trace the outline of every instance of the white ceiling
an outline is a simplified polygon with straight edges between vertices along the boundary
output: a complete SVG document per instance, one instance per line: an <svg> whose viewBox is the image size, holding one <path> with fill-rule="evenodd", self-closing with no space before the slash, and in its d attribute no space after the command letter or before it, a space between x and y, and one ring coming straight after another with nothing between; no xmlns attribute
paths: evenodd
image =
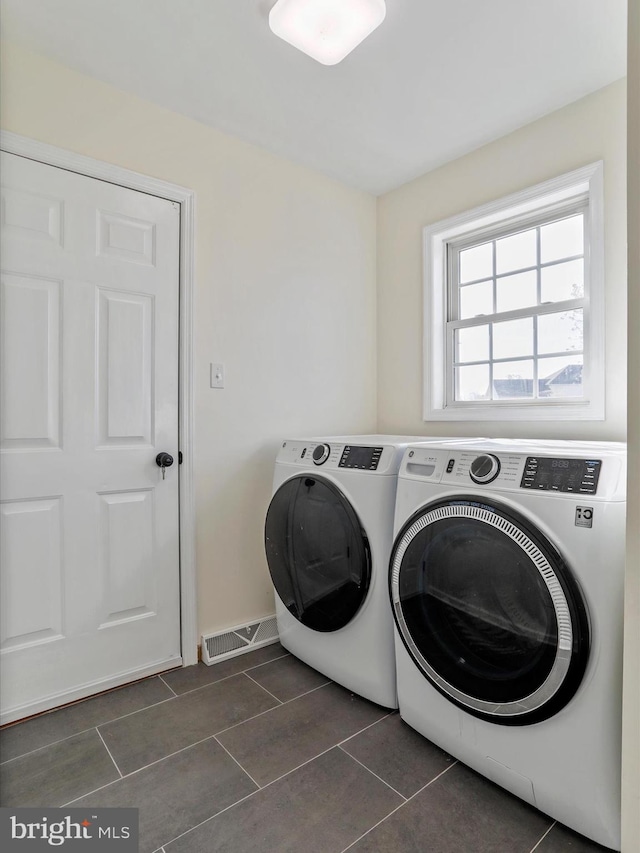
<svg viewBox="0 0 640 853"><path fill-rule="evenodd" d="M626 75L626 0L387 0L387 16L381 26L338 66L322 66L269 32L268 13L275 0L1 0L3 36L100 80L370 192L380 194Z"/></svg>

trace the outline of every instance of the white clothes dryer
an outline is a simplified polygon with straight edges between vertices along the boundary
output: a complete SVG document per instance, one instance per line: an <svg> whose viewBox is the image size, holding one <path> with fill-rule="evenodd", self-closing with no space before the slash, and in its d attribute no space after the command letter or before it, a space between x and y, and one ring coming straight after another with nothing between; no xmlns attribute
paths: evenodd
<svg viewBox="0 0 640 853"><path fill-rule="evenodd" d="M626 448L618 443L504 441L407 448L399 473L395 520L395 539L390 560L390 591L394 617L399 708L402 718L416 730L482 774L578 832L617 851L620 844L621 707Z"/></svg>
<svg viewBox="0 0 640 853"><path fill-rule="evenodd" d="M388 563L392 542L397 474L404 449L416 437L364 435L284 440L275 463L273 494L265 522L265 550L275 593L277 621L281 644L297 657L346 688L385 707L397 708L392 615L388 598Z"/></svg>

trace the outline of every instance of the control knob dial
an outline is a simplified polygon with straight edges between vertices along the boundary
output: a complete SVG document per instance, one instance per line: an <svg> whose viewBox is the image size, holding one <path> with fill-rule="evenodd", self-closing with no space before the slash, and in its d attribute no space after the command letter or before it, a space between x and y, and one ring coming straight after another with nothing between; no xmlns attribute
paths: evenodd
<svg viewBox="0 0 640 853"><path fill-rule="evenodd" d="M330 445L322 443L316 446L313 451L312 456L313 461L315 465L321 465L325 463L329 456L330 452Z"/></svg>
<svg viewBox="0 0 640 853"><path fill-rule="evenodd" d="M486 484L492 482L498 475L500 471L500 461L494 454L482 454L474 459L470 467L470 476L473 481L478 484Z"/></svg>

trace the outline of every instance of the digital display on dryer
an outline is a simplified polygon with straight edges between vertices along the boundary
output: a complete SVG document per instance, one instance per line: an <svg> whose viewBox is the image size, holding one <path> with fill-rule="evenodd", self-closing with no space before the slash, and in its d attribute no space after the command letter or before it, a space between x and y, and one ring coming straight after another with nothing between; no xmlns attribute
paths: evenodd
<svg viewBox="0 0 640 853"><path fill-rule="evenodd" d="M596 494L602 460L594 460L534 457L528 457L526 461L520 488L539 490L547 490L583 494Z"/></svg>
<svg viewBox="0 0 640 853"><path fill-rule="evenodd" d="M383 447L368 447L345 445L338 467L362 470L376 470L382 454Z"/></svg>

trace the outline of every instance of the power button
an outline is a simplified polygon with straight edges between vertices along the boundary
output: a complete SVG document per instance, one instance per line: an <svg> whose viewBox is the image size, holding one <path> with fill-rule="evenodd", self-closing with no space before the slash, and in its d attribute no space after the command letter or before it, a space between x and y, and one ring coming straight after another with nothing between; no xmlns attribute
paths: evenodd
<svg viewBox="0 0 640 853"><path fill-rule="evenodd" d="M448 463L446 469L446 473L450 473L452 472L455 465L455 459L453 458L448 461Z"/></svg>

